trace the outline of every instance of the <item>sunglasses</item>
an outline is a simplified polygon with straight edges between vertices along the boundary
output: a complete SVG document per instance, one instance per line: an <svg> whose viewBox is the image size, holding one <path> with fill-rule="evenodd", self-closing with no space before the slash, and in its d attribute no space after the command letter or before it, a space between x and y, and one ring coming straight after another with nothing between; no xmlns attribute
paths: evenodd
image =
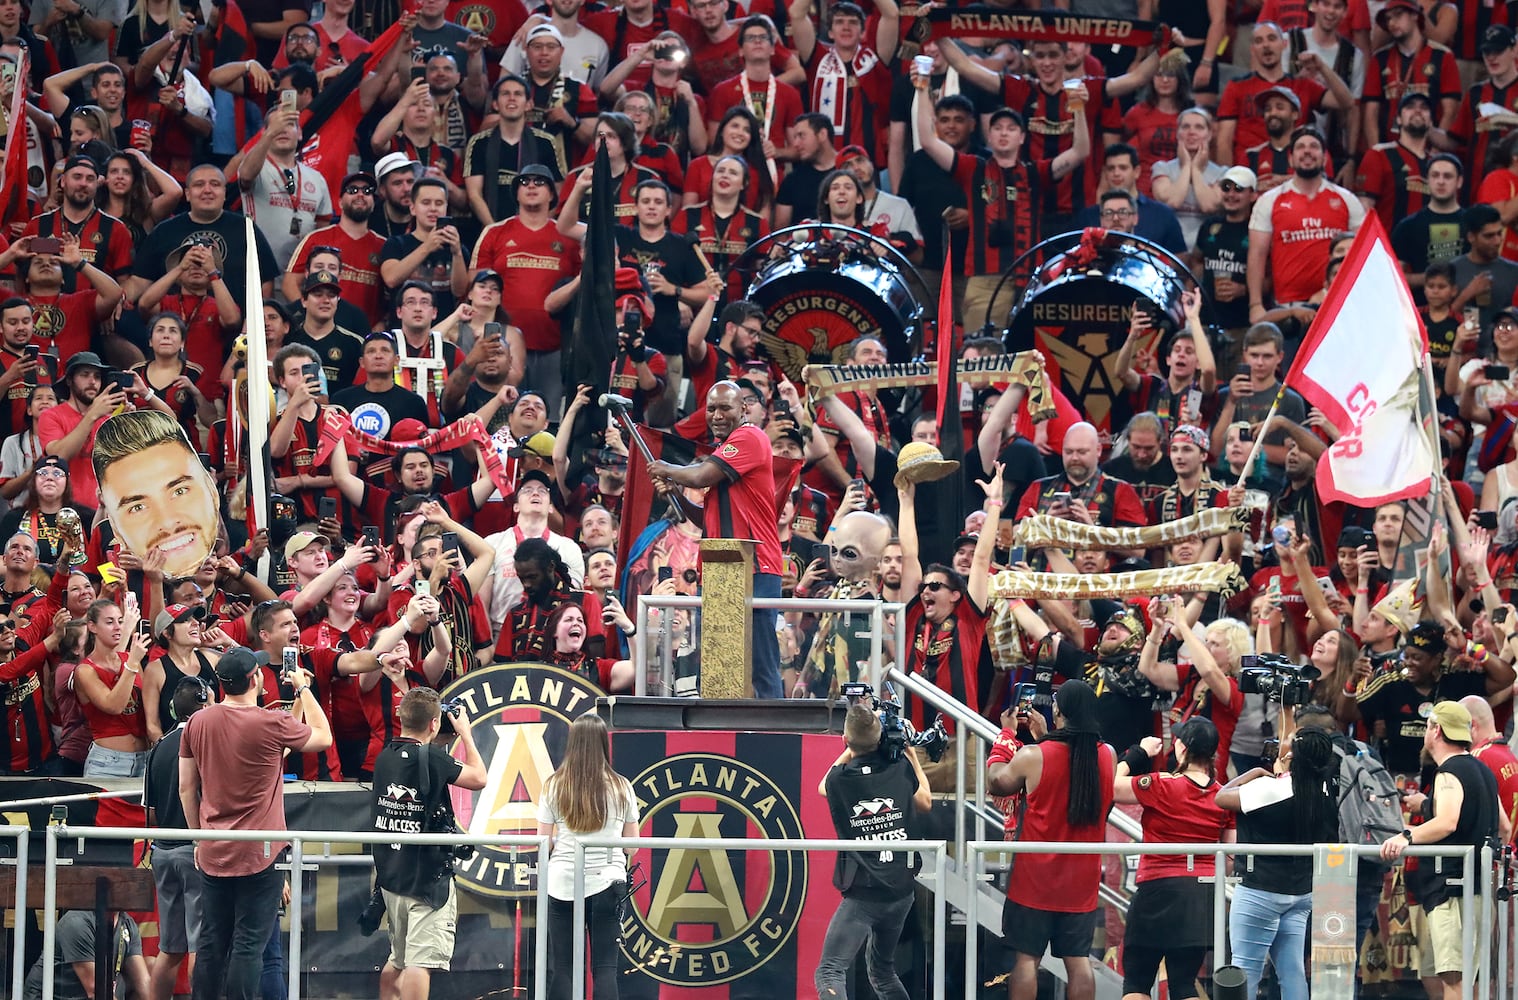
<svg viewBox="0 0 1518 1000"><path fill-rule="evenodd" d="M936 593L940 591L952 589L948 583L937 581L929 581L921 583L918 589L919 594L928 591Z"/></svg>
<svg viewBox="0 0 1518 1000"><path fill-rule="evenodd" d="M67 474L65 469L50 466L36 470L33 475L38 478L65 478Z"/></svg>
<svg viewBox="0 0 1518 1000"><path fill-rule="evenodd" d="M368 185L353 184L348 186L343 189L343 194L348 195L356 195L373 196L375 193L375 188Z"/></svg>
<svg viewBox="0 0 1518 1000"><path fill-rule="evenodd" d="M17 630L17 626L15 622L10 620L0 621L0 633L7 632L13 632Z"/></svg>
<svg viewBox="0 0 1518 1000"><path fill-rule="evenodd" d="M546 187L550 185L549 180L545 178L536 176L527 176L519 179L519 183L524 186L533 187L541 186Z"/></svg>
<svg viewBox="0 0 1518 1000"><path fill-rule="evenodd" d="M1220 184L1221 191L1228 193L1243 191L1248 189L1232 181L1225 181Z"/></svg>
<svg viewBox="0 0 1518 1000"><path fill-rule="evenodd" d="M293 170L285 167L282 171L285 187L287 195L294 195L296 188L296 182Z"/></svg>

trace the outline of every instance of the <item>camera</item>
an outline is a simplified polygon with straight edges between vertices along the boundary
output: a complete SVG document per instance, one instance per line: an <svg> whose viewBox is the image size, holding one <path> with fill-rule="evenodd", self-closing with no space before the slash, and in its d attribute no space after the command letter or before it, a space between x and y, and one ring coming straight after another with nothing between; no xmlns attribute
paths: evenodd
<svg viewBox="0 0 1518 1000"><path fill-rule="evenodd" d="M848 703L867 702L879 714L881 725L880 751L891 761L899 760L908 746L922 749L934 763L940 760L947 747L948 737L941 713L924 733L916 733L911 725L901 714L901 704L895 700L882 701L874 695L873 687L866 682L850 682L841 685L840 694Z"/></svg>
<svg viewBox="0 0 1518 1000"><path fill-rule="evenodd" d="M440 708L441 712L449 716L456 716L463 711L465 707L460 699L455 698L440 702Z"/></svg>
<svg viewBox="0 0 1518 1000"><path fill-rule="evenodd" d="M357 922L361 934L366 937L372 936L378 929L382 919L385 915L385 903L380 889L376 886L372 890L370 899L360 915Z"/></svg>
<svg viewBox="0 0 1518 1000"><path fill-rule="evenodd" d="M1284 706L1307 704L1311 698L1311 683L1321 675L1319 669L1310 665L1297 665L1281 654L1244 655L1240 660L1239 690L1246 694L1263 694L1267 700L1277 702Z"/></svg>

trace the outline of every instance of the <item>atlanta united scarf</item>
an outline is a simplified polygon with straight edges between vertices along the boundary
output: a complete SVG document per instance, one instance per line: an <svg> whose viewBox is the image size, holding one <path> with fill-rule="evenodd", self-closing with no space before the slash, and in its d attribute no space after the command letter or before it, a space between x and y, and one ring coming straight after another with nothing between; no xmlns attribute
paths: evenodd
<svg viewBox="0 0 1518 1000"><path fill-rule="evenodd" d="M355 455L360 451L381 454L396 455L405 448L418 447L433 455L451 451L470 443L476 443L487 473L503 498L514 494L514 470L515 462L503 462L499 443L477 421L457 421L411 442L380 439L354 428L346 412L332 406L323 410L319 442L314 462L318 465L326 462L339 441L343 441L349 453Z"/></svg>
<svg viewBox="0 0 1518 1000"><path fill-rule="evenodd" d="M1162 547L1193 538L1207 538L1247 529L1250 512L1244 507L1210 508L1184 518L1141 527L1102 527L1042 514L1032 514L1020 520L1015 528L1018 543L1029 548L1059 548L1079 550L1116 549L1149 549Z"/></svg>
<svg viewBox="0 0 1518 1000"><path fill-rule="evenodd" d="M845 122L848 102L847 98L849 77L863 78L876 66L878 59L873 51L863 46L859 48L851 62L846 63L837 53L835 48L827 46L819 62L813 92L815 110L829 118L836 135L845 135Z"/></svg>
<svg viewBox="0 0 1518 1000"><path fill-rule="evenodd" d="M1027 43L1046 41L1062 42L1081 41L1097 45L1119 45L1133 47L1157 45L1162 52L1169 48L1170 32L1164 24L1155 21L1080 15L1058 10L1014 11L979 4L932 9L927 16L932 38L971 37L1014 39Z"/></svg>
<svg viewBox="0 0 1518 1000"><path fill-rule="evenodd" d="M843 392L938 385L937 361L915 361L896 365L807 365L803 371L803 378L809 388L809 402ZM1022 386L1028 390L1028 405L1035 422L1055 415L1052 389L1044 369L1042 355L1036 351L1025 351L1010 355L1001 355L970 360L960 359L956 367L958 384L976 386L1011 384Z"/></svg>
<svg viewBox="0 0 1518 1000"><path fill-rule="evenodd" d="M1009 598L1077 600L1099 598L1115 599L1124 597L1182 593L1215 592L1226 599L1243 590L1246 582L1236 566L1230 563L1207 563L1119 573L1084 574L1070 573L1045 573L1011 570L999 572L991 577L988 596L991 601Z"/></svg>

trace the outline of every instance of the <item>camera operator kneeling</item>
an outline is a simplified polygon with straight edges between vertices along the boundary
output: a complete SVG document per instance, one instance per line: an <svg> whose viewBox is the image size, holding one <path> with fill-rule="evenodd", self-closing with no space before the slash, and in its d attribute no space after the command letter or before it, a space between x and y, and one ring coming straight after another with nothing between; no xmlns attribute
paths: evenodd
<svg viewBox="0 0 1518 1000"><path fill-rule="evenodd" d="M396 712L402 730L377 756L374 768L373 828L377 834L455 833L448 786L477 790L485 788L487 773L463 711L453 710L449 717L467 756L462 764L433 741L440 731L442 706L435 690L415 687L404 695ZM449 970L454 943L457 910L452 868L458 852L473 853L469 848L379 842L373 844L376 878L388 923L391 953L381 973L381 997L427 997L431 970Z"/></svg>
<svg viewBox="0 0 1518 1000"><path fill-rule="evenodd" d="M843 898L828 927L814 983L820 998L847 997L847 971L861 948L868 942L867 967L869 982L880 1000L906 1000L908 995L894 969L894 954L914 897L913 852L839 852L833 879ZM910 840L914 813L931 810L931 792L913 747L905 746L895 758L881 748L881 722L875 711L861 702L851 705L845 718L844 738L847 748L823 778L818 791L826 796L838 839L856 840Z"/></svg>

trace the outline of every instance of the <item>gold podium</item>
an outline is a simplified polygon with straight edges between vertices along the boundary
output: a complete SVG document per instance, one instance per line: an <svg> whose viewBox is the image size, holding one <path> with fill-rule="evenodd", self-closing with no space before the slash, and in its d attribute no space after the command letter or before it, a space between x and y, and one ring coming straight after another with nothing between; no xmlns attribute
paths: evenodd
<svg viewBox="0 0 1518 1000"><path fill-rule="evenodd" d="M705 539L700 542L702 568L700 697L704 699L736 699L753 698L751 663L753 635L750 602L753 596L755 542L741 539Z"/></svg>

